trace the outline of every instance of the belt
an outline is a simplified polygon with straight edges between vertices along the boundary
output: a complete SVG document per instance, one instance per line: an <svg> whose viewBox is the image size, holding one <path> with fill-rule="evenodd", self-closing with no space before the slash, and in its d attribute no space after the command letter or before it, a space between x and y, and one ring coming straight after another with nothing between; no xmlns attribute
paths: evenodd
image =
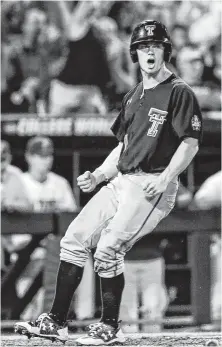
<svg viewBox="0 0 222 347"><path fill-rule="evenodd" d="M141 169L141 167L136 167L138 168L133 168L129 170L121 170L119 171L123 174L129 174L142 173L153 174L157 173L161 173L165 170L161 169L163 170L153 170L148 172Z"/></svg>

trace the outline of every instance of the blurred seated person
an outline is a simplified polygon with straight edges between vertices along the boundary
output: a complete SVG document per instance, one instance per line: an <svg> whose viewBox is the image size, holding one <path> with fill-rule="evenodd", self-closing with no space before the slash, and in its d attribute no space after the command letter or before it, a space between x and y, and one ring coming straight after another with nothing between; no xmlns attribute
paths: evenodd
<svg viewBox="0 0 222 347"><path fill-rule="evenodd" d="M141 323L143 333L144 332L160 332L162 328L163 318L167 309L169 301L165 284L165 264L161 248L157 241L152 236L148 236L145 240L138 241L132 249L127 254L125 258L125 285L122 298L122 302L120 310L120 319L125 321L136 320L140 317L147 320L147 323ZM130 323L122 326L122 328L125 332L134 333L139 331L139 325L135 323Z"/></svg>
<svg viewBox="0 0 222 347"><path fill-rule="evenodd" d="M220 110L221 106L220 86L207 74L204 74L205 67L204 62L204 58L198 47L193 45L190 45L183 48L178 52L177 61L177 68L179 72L182 79L191 86L196 95L201 108L204 111L215 111Z"/></svg>
<svg viewBox="0 0 222 347"><path fill-rule="evenodd" d="M8 213L17 212L25 212L31 210L31 205L28 199L26 192L25 187L22 180L22 171L18 168L10 164L12 159L12 156L10 146L8 142L4 140L1 140L1 210ZM8 266L12 265L11 264L11 255L19 246L16 242L15 236L10 234L6 235L1 235L1 272L2 278L7 272ZM5 319L10 319L10 312L11 298L15 298L15 286L11 284L10 291L4 301L2 299L2 317L5 317ZM10 213L7 217L10 218Z"/></svg>
<svg viewBox="0 0 222 347"><path fill-rule="evenodd" d="M68 113L68 112L91 113L105 114L107 110L107 106L105 99L110 78L108 63L103 45L95 35L92 24L96 10L96 2L90 1L80 1L74 4L75 8L72 8L74 3L61 0L56 3L59 6L68 43L68 54L65 65L56 78L51 82L51 86L49 98L50 108L50 114L53 116L60 116Z"/></svg>
<svg viewBox="0 0 222 347"><path fill-rule="evenodd" d="M22 171L17 167L11 165L12 156L10 146L8 142L4 140L1 140L1 210L10 212L15 211L22 212L26 212L31 210L31 203L27 195L25 186L23 182L22 175Z"/></svg>
<svg viewBox="0 0 222 347"><path fill-rule="evenodd" d="M77 207L76 202L70 185L65 178L51 171L53 163L54 149L53 142L49 137L37 136L30 139L27 143L25 154L25 156L28 166L28 171L23 174L23 179L29 199L32 205L33 212L44 213L57 212L61 211L70 212L76 211ZM36 248L31 257L31 261L23 274L23 277L17 282L17 288L18 296L22 296L24 292L30 284L33 278L42 266L45 255L44 240L41 243L40 247ZM44 290L42 287L41 289L34 298L23 313L23 319L35 319L42 309L44 294Z"/></svg>
<svg viewBox="0 0 222 347"><path fill-rule="evenodd" d="M28 166L28 171L23 174L23 180L25 184L29 198L33 207L33 211L37 212L74 211L78 208L77 207L73 193L69 183L65 178L51 171L53 163L54 149L53 143L51 139L47 137L38 136L33 138L28 141L26 149L25 156Z"/></svg>
<svg viewBox="0 0 222 347"><path fill-rule="evenodd" d="M32 207L31 203L27 195L25 186L22 177L22 171L18 168L10 164L12 159L12 156L10 146L8 142L4 140L1 140L1 210L9 213L16 212L27 212L31 211ZM16 245L16 240L13 235L9 235L5 236L2 236L2 245L4 249L7 259L7 263L10 263L10 253L15 250Z"/></svg>

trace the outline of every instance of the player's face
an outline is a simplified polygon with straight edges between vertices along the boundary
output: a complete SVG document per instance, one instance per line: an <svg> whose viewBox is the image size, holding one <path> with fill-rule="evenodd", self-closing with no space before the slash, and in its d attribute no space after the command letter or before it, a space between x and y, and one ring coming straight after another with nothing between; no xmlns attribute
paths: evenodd
<svg viewBox="0 0 222 347"><path fill-rule="evenodd" d="M138 60L141 70L148 74L154 74L158 72L162 66L164 61L164 47L162 43L154 42L148 42L146 43L140 43L137 48Z"/></svg>
<svg viewBox="0 0 222 347"><path fill-rule="evenodd" d="M53 162L53 155L43 156L35 154L33 155L28 155L27 157L27 161L30 169L35 172L40 174L44 174L49 172L51 170Z"/></svg>

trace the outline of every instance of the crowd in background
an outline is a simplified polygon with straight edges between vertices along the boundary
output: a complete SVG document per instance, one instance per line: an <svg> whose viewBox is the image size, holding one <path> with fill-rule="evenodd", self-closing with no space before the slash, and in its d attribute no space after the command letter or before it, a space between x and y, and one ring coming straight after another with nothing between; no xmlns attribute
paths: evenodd
<svg viewBox="0 0 222 347"><path fill-rule="evenodd" d="M202 111L220 110L221 60L221 3L217 1L117 1L61 1L1 1L2 21L2 41L1 52L2 58L1 95L2 113L31 113L46 114L56 116L66 115L70 112L81 113L94 113L106 116L111 112L119 110L123 95L127 93L132 86L140 80L140 75L137 64L131 62L129 51L129 47L132 31L136 24L145 19L158 19L166 25L172 38L173 50L171 62L169 68L184 79L194 90L198 98Z"/></svg>

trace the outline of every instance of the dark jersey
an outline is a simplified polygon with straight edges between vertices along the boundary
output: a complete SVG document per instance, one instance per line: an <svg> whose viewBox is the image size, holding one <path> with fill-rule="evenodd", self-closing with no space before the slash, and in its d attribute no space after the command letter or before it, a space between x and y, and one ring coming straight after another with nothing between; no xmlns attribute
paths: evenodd
<svg viewBox="0 0 222 347"><path fill-rule="evenodd" d="M146 172L162 172L168 165L172 157L182 140L187 137L195 138L201 141L202 131L202 118L200 109L195 95L190 87L181 79L172 74L169 78L159 84L154 88L145 90L143 95L143 86L142 82L135 87L124 97L121 110L111 129L119 141L124 142L123 150L120 155L118 166L119 171L126 173L139 168Z"/></svg>

